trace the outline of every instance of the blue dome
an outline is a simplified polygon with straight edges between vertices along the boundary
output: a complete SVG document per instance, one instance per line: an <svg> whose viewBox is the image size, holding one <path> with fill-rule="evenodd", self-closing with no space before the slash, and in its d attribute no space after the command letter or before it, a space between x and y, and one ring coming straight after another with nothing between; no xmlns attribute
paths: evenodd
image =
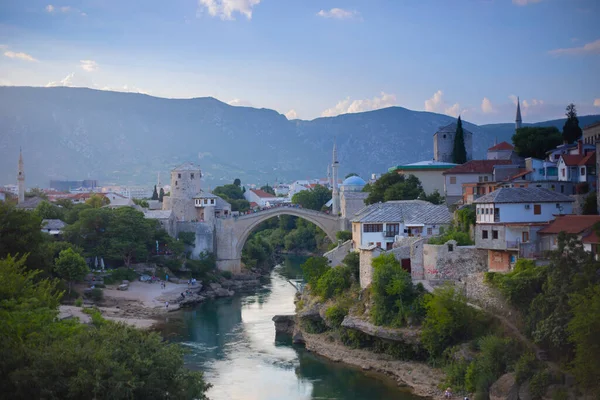
<svg viewBox="0 0 600 400"><path fill-rule="evenodd" d="M343 181L342 185L347 186L345 185L352 186L364 186L367 184L366 183L363 179L358 176L352 176L347 178Z"/></svg>

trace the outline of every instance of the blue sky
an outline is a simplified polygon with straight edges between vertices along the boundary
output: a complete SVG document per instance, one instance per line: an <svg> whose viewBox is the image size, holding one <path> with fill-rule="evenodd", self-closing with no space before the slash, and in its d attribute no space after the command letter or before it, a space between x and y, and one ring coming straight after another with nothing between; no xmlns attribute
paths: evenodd
<svg viewBox="0 0 600 400"><path fill-rule="evenodd" d="M291 118L307 119L375 109L395 105L463 117L475 123L513 122L516 96L520 96L525 123L562 117L566 103L575 102L581 115L600 114L600 0L388 0L336 1L290 0L56 0L0 1L0 85L57 86L83 86L106 90L137 91L161 97L183 98L212 96L230 104L271 108Z"/></svg>

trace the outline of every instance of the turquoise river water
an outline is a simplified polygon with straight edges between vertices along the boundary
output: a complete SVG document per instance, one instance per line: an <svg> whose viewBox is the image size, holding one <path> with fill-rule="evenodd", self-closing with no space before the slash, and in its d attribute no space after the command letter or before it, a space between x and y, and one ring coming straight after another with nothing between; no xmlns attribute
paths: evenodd
<svg viewBox="0 0 600 400"><path fill-rule="evenodd" d="M205 303L194 309L170 315L162 332L169 340L178 342L189 350L186 361L189 368L204 371L206 380L213 385L208 394L211 400L279 400L320 399L360 400L373 399L416 400L421 398L401 390L389 379L341 364L330 362L297 346L292 346L290 338L276 338L272 317L277 314L294 314L294 299L295 289L285 279L296 278L301 272L299 266L303 259L296 257L289 257L273 270L270 281L255 294L245 294Z"/></svg>

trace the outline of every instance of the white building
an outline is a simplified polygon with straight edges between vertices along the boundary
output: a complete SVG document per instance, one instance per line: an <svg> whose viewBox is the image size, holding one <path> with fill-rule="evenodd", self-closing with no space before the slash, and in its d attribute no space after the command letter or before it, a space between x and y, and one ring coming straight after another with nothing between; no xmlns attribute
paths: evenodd
<svg viewBox="0 0 600 400"><path fill-rule="evenodd" d="M440 228L448 227L453 217L445 205L437 205L421 200L409 200L407 201L392 201L370 205L359 211L351 221L352 225L352 238L354 248L362 248L374 245L385 250L390 250L396 238L414 236L421 237L434 236L440 234Z"/></svg>
<svg viewBox="0 0 600 400"><path fill-rule="evenodd" d="M437 190L440 194L444 195L445 181L444 172L449 170L457 166L457 164L432 160L428 160L410 164L396 166L388 169L388 172L395 172L406 175L413 175L419 179L426 194L430 194Z"/></svg>
<svg viewBox="0 0 600 400"><path fill-rule="evenodd" d="M250 189L245 192L244 196L247 201L251 203L256 203L260 208L267 207L271 207L276 204L282 203L285 199L266 192L260 189Z"/></svg>
<svg viewBox="0 0 600 400"><path fill-rule="evenodd" d="M476 226L475 235L476 247L488 250L488 263L491 271L508 271L516 261L522 244L537 241L537 232L551 221L558 215L572 214L574 200L568 196L547 189L527 187L529 188L500 188L474 201L476 205Z"/></svg>

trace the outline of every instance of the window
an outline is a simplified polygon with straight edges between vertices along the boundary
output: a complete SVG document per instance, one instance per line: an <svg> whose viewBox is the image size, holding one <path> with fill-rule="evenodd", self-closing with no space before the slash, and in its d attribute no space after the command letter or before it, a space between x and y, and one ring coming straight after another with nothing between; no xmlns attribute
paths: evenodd
<svg viewBox="0 0 600 400"><path fill-rule="evenodd" d="M541 205L539 204L534 204L534 215L540 215L541 213Z"/></svg>
<svg viewBox="0 0 600 400"><path fill-rule="evenodd" d="M481 176L478 177L479 182L482 182L483 181L483 177Z"/></svg>
<svg viewBox="0 0 600 400"><path fill-rule="evenodd" d="M449 244L447 245L448 247L448 252L453 252L453 244Z"/></svg>
<svg viewBox="0 0 600 400"><path fill-rule="evenodd" d="M446 139L446 134L445 135L444 133L443 138Z"/></svg>
<svg viewBox="0 0 600 400"><path fill-rule="evenodd" d="M498 239L498 231L496 230L492 230L492 239Z"/></svg>
<svg viewBox="0 0 600 400"><path fill-rule="evenodd" d="M381 248L382 246L381 247L381 242L378 242L376 243L377 247Z"/></svg>
<svg viewBox="0 0 600 400"><path fill-rule="evenodd" d="M387 242L386 245L386 250L392 250L393 247L393 243L391 242Z"/></svg>
<svg viewBox="0 0 600 400"><path fill-rule="evenodd" d="M484 182L488 182L488 176L484 176Z"/></svg>
<svg viewBox="0 0 600 400"><path fill-rule="evenodd" d="M387 223L389 224L386 224L386 237L393 237L399 234L399 223L395 223L391 224Z"/></svg>
<svg viewBox="0 0 600 400"><path fill-rule="evenodd" d="M214 205L215 204L215 200L213 199L211 199L210 202L211 205Z"/></svg>
<svg viewBox="0 0 600 400"><path fill-rule="evenodd" d="M194 173L191 173L190 176L191 179L194 179Z"/></svg>
<svg viewBox="0 0 600 400"><path fill-rule="evenodd" d="M561 171L562 177L565 177L565 168L562 168Z"/></svg>
<svg viewBox="0 0 600 400"><path fill-rule="evenodd" d="M488 236L488 230L482 230L482 239L486 239L490 238Z"/></svg>
<svg viewBox="0 0 600 400"><path fill-rule="evenodd" d="M181 176L181 173L178 173L178 177L180 180Z"/></svg>
<svg viewBox="0 0 600 400"><path fill-rule="evenodd" d="M178 181L175 181L175 186L179 185L178 184Z"/></svg>
<svg viewBox="0 0 600 400"><path fill-rule="evenodd" d="M581 167L580 171L580 175L583 176L585 175L585 167Z"/></svg>
<svg viewBox="0 0 600 400"><path fill-rule="evenodd" d="M561 193L564 193L564 185L561 185Z"/></svg>
<svg viewBox="0 0 600 400"><path fill-rule="evenodd" d="M430 227L428 227L427 230L427 235L430 236L433 234L433 229Z"/></svg>
<svg viewBox="0 0 600 400"><path fill-rule="evenodd" d="M363 232L368 232L366 233L375 232L383 232L383 224L364 224L363 228Z"/></svg>
<svg viewBox="0 0 600 400"><path fill-rule="evenodd" d="M451 176L450 179L450 184L456 184L456 178L455 176Z"/></svg>
<svg viewBox="0 0 600 400"><path fill-rule="evenodd" d="M553 185L555 184L551 185L551 190L554 191L555 191L555 185Z"/></svg>
<svg viewBox="0 0 600 400"><path fill-rule="evenodd" d="M524 243L529 242L529 232L525 231L523 231L522 234L522 242Z"/></svg>

